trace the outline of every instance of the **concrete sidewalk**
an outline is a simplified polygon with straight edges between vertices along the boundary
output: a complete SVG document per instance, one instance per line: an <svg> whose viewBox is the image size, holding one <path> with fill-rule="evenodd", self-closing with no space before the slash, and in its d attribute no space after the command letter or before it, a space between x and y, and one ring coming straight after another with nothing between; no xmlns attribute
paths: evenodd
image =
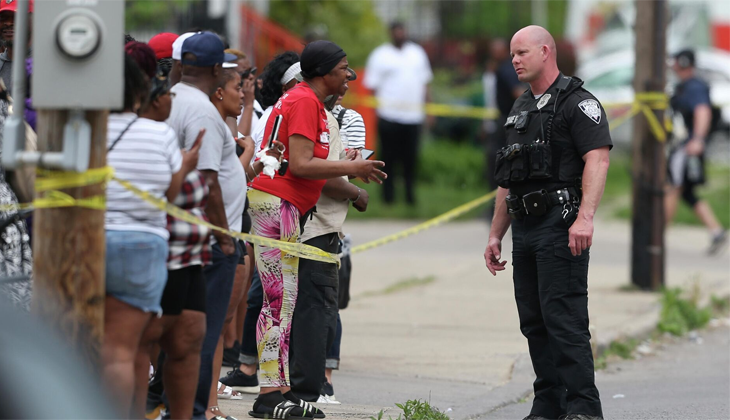
<svg viewBox="0 0 730 420"><path fill-rule="evenodd" d="M386 408L385 418L398 415L393 405L412 399L426 399L453 418L468 418L478 416L529 394L533 378L526 341L520 334L511 278L511 267L493 278L485 268L483 254L488 234L488 224L478 221L448 224L391 244L353 256L352 300L349 307L341 312L344 333L341 370L334 375L335 395L345 405L324 407L330 419L367 418ZM620 336L640 334L654 327L659 317L658 294L621 290L629 283L630 231L628 223L598 220L596 224L589 276L589 306L593 336L601 346ZM726 253L711 259L704 254L709 240L705 231L697 228L678 227L670 230L667 237L667 285L689 287L696 282L705 293L730 294L730 264ZM412 226L409 222L370 221L346 224L356 246ZM252 398L220 404L227 414L245 419ZM504 240L503 254L510 260L511 239Z"/></svg>

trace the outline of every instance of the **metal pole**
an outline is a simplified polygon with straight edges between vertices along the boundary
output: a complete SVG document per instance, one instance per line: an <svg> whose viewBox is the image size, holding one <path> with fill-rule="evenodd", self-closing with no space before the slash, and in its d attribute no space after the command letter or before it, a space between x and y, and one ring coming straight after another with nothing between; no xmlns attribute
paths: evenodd
<svg viewBox="0 0 730 420"><path fill-rule="evenodd" d="M24 113L26 89L25 59L27 55L28 33L28 14L29 0L16 0L19 4L15 15L14 30L12 75L13 81L13 88L11 94L14 101L13 114L12 118L22 120L24 119Z"/></svg>

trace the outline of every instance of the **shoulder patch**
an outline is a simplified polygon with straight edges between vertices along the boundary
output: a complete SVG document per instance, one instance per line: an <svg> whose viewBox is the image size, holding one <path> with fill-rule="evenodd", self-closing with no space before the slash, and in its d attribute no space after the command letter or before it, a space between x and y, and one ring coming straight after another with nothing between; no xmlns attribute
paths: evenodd
<svg viewBox="0 0 730 420"><path fill-rule="evenodd" d="M597 100L591 99L587 99L580 102L578 106L582 112L597 124L599 124L601 119L601 111L600 106Z"/></svg>

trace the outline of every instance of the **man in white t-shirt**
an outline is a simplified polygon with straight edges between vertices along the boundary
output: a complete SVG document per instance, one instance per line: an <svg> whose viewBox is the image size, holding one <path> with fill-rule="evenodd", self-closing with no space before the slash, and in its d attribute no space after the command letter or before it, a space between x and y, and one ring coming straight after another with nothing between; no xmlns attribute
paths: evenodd
<svg viewBox="0 0 730 420"><path fill-rule="evenodd" d="M181 52L182 75L180 83L176 84L171 90L175 95L170 116L167 122L176 132L181 146L187 149L192 145L200 129L205 129L199 154L198 169L208 182L210 193L205 211L212 224L240 233L245 200L246 182L242 166L236 156L234 138L218 111L210 101L209 96L219 84L218 78L221 73L222 63L236 60L234 55L225 54L223 44L218 36L209 32L202 32L187 38L182 45ZM204 268L206 283L206 332L202 346L200 372L194 406L193 419L208 419L206 412L213 374L212 370L213 358L224 322L232 290L236 266L241 253L236 241L224 234L214 231L213 264Z"/></svg>
<svg viewBox="0 0 730 420"><path fill-rule="evenodd" d="M428 95L428 86L433 76L428 58L422 47L415 43L407 40L405 28L401 22L396 22L391 25L391 43L384 44L375 49L369 56L365 70L364 85L368 88L374 90L378 101L378 131L380 139L380 154L388 169L389 177L383 183L384 199L386 203L392 203L394 199L394 183L397 171L396 167L401 164L406 186L406 199L409 204L414 204L415 200L414 191L415 173L421 127L425 119L424 104Z"/></svg>

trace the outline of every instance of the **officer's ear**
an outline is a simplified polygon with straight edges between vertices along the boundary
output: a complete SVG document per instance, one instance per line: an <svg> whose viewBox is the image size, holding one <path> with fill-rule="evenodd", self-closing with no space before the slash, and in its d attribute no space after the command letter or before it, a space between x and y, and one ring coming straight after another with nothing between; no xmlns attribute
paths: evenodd
<svg viewBox="0 0 730 420"><path fill-rule="evenodd" d="M542 61L546 61L549 55L549 53L550 51L548 46L546 45L542 45L540 49L542 56Z"/></svg>

